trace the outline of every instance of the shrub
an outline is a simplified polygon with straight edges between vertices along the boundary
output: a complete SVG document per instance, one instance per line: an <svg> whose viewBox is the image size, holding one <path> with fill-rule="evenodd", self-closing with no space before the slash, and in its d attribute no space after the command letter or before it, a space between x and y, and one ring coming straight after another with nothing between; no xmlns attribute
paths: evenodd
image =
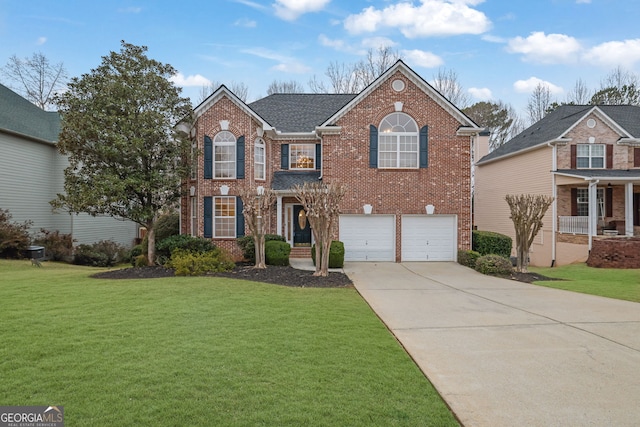
<svg viewBox="0 0 640 427"><path fill-rule="evenodd" d="M135 245L128 253L127 258L131 263L134 266L136 266L137 259L139 256L144 254L146 258L146 252L143 251L143 248L141 244L137 245Z"/></svg>
<svg viewBox="0 0 640 427"><path fill-rule="evenodd" d="M31 225L31 221L26 221L22 224L14 222L11 222L12 215L6 210L0 208L0 257L7 258L17 258L21 257L21 252L29 246L31 239L28 230Z"/></svg>
<svg viewBox="0 0 640 427"><path fill-rule="evenodd" d="M512 245L512 239L508 236L495 232L474 230L472 234L472 249L482 255L496 254L504 257L508 257L511 255Z"/></svg>
<svg viewBox="0 0 640 427"><path fill-rule="evenodd" d="M329 259L328 268L343 268L344 264L344 259L345 251L343 242L339 241L332 241L330 247ZM315 255L315 243L311 249L311 254L314 266L316 262Z"/></svg>
<svg viewBox="0 0 640 427"><path fill-rule="evenodd" d="M236 240L238 245L242 251L244 259L251 263L255 263L255 246L254 239L252 235L247 235L242 237L241 237ZM265 243L271 241L277 241L286 242L284 236L273 234L265 234Z"/></svg>
<svg viewBox="0 0 640 427"><path fill-rule="evenodd" d="M124 249L115 242L108 240L104 240L89 245L85 244L79 245L75 248L73 263L79 265L83 265L99 267L107 267L114 266L124 258Z"/></svg>
<svg viewBox="0 0 640 427"><path fill-rule="evenodd" d="M475 269L477 259L481 256L478 252L471 250L458 250L458 263L465 266L470 268Z"/></svg>
<svg viewBox="0 0 640 427"><path fill-rule="evenodd" d="M146 255L145 254L141 254L132 259L132 265L135 267L143 267L148 266L148 259Z"/></svg>
<svg viewBox="0 0 640 427"><path fill-rule="evenodd" d="M175 235L166 238L156 244L156 256L158 263L165 264L176 249L180 249L192 252L204 253L206 252L213 251L216 247L212 240L188 235Z"/></svg>
<svg viewBox="0 0 640 427"><path fill-rule="evenodd" d="M71 234L62 234L57 230L51 231L41 228L40 233L34 242L35 244L43 246L45 249L45 253L52 261L59 261L68 260L72 257L73 251L73 244L74 240Z"/></svg>
<svg viewBox="0 0 640 427"><path fill-rule="evenodd" d="M490 254L482 256L477 259L475 269L479 272L483 274L502 277L510 275L513 271L512 264L510 260L500 255Z"/></svg>
<svg viewBox="0 0 640 427"><path fill-rule="evenodd" d="M196 252L178 248L173 251L167 266L175 269L175 274L179 276L192 276L201 275L210 272L216 272L229 271L236 267L228 254L220 248L216 248L206 252Z"/></svg>
<svg viewBox="0 0 640 427"><path fill-rule="evenodd" d="M156 222L154 227L156 244L169 237L180 234L179 223L179 214L173 212L162 215Z"/></svg>
<svg viewBox="0 0 640 427"><path fill-rule="evenodd" d="M286 242L275 240L270 240L265 243L265 260L268 265L281 266L289 266L289 255L291 251L290 245Z"/></svg>

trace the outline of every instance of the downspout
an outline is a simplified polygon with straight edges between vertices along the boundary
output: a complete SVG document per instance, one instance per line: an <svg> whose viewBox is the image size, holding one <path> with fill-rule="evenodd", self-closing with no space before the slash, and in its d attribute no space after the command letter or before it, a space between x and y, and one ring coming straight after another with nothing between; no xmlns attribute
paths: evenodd
<svg viewBox="0 0 640 427"><path fill-rule="evenodd" d="M557 145L550 143L546 144L552 148L552 171L555 173L552 173L552 195L553 199L552 208L552 216L553 220L552 225L552 242L551 267L555 266L556 259L556 255L557 225L558 220L557 215L557 191L556 178L555 171L557 171Z"/></svg>

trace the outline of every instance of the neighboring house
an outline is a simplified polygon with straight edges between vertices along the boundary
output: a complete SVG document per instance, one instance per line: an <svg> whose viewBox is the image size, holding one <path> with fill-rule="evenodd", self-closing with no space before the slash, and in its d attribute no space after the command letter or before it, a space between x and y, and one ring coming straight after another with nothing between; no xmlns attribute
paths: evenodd
<svg viewBox="0 0 640 427"><path fill-rule="evenodd" d="M471 219L471 146L481 129L404 63L400 60L359 94L275 94L246 105L223 85L196 108L195 145L200 153L197 172L189 183L190 195L182 201L182 232L213 239L217 245L239 255L236 238L244 235L245 227L239 191L243 188L267 187L275 190L278 198L270 217L266 219L268 232L282 235L292 247L309 247L312 243L312 235L302 207L296 199L292 187L307 181L343 184L346 194L340 205L341 213L334 237L345 243L345 259L370 261L457 260L457 249L470 249ZM429 204L436 211L428 216L425 209Z"/></svg>
<svg viewBox="0 0 640 427"><path fill-rule="evenodd" d="M594 239L614 235L632 236L640 231L640 107L627 105L615 106L576 106L566 105L558 108L499 148L477 161L475 176L474 222L478 229L499 232L514 237L513 225L505 198L505 194L542 194L555 197L555 201L543 219L544 226L532 245L531 264L539 266L561 265L586 261Z"/></svg>
<svg viewBox="0 0 640 427"><path fill-rule="evenodd" d="M58 230L62 233L71 234L78 244L88 244L101 240L113 240L129 248L137 234L137 226L129 221L122 221L107 217L92 217L86 214L72 215L65 213L53 213L49 202L64 191L64 170L68 164L65 156L58 153L56 146L60 129L60 117L58 113L44 111L0 83L0 175L0 208L9 210L15 222L33 221L29 232L35 236L42 228L52 231Z"/></svg>

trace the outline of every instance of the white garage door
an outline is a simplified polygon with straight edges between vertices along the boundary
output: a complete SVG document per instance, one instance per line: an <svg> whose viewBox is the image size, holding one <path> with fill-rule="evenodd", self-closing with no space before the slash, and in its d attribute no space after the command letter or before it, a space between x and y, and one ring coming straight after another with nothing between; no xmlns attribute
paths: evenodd
<svg viewBox="0 0 640 427"><path fill-rule="evenodd" d="M339 239L344 243L345 249L345 261L395 261L395 216L391 215L341 215L339 219Z"/></svg>
<svg viewBox="0 0 640 427"><path fill-rule="evenodd" d="M401 255L402 261L455 261L457 257L457 217L453 215L432 215L426 216L422 215L420 216L403 216L402 221L401 244L402 244Z"/></svg>

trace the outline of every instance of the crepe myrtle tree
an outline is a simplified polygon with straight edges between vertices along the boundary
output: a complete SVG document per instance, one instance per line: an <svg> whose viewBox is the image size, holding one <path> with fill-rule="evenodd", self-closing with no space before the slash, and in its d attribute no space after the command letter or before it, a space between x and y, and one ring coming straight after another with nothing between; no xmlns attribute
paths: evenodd
<svg viewBox="0 0 640 427"><path fill-rule="evenodd" d="M342 185L336 184L327 184L320 181L316 182L305 182L302 186L298 185L293 188L296 197L305 210L307 219L311 227L316 244L316 268L314 276L328 276L329 255L331 242L331 232L332 228L339 216L339 205L345 193L345 189Z"/></svg>
<svg viewBox="0 0 640 427"><path fill-rule="evenodd" d="M516 268L518 272L528 272L529 249L535 237L543 226L542 219L555 198L548 196L542 195L522 194L520 195L506 195L505 198L510 208L511 218L514 224L516 241L517 264Z"/></svg>
<svg viewBox="0 0 640 427"><path fill-rule="evenodd" d="M192 161L191 144L189 139L191 107L189 99L180 96L181 91L168 79L177 72L171 65L161 63L146 56L147 47L129 44L122 41L121 51L104 56L100 65L87 74L71 79L67 90L56 98L62 120L58 146L59 152L68 157L69 165L65 170L64 192L51 202L54 209L63 209L73 213L85 212L91 215L103 215L130 220L148 229L148 265L153 265L155 257L155 238L154 225L160 214L176 205L183 191L181 181L189 176Z"/></svg>
<svg viewBox="0 0 640 427"><path fill-rule="evenodd" d="M264 218L268 218L271 209L276 199L275 193L270 189L260 186L256 188L245 188L240 190L240 194L243 204L243 214L247 225L254 240L255 252L255 268L266 269L265 248Z"/></svg>

